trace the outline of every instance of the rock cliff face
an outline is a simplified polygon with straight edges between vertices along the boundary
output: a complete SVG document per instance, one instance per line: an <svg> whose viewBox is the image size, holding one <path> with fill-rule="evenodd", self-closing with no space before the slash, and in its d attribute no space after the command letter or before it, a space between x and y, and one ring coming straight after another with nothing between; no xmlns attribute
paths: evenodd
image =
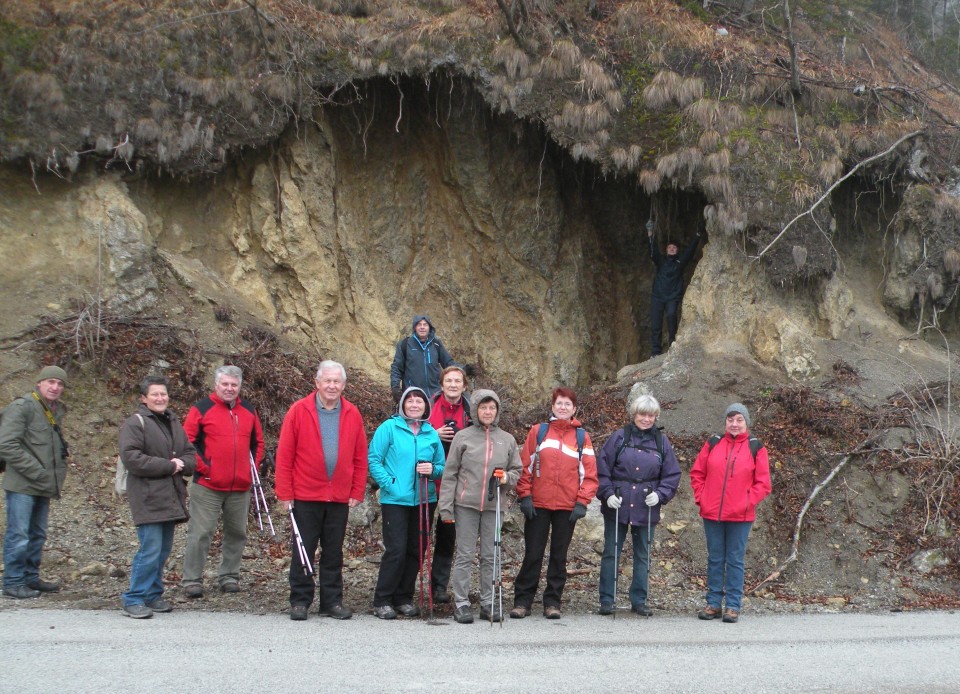
<svg viewBox="0 0 960 694"><path fill-rule="evenodd" d="M593 165L575 162L545 137L543 130L508 116L493 115L467 83L433 84L380 80L367 85L367 97L349 105L324 108L266 150L248 151L219 177L186 181L117 172L82 171L72 184L41 176L34 183L13 166L4 170L0 250L11 262L0 281L6 304L4 332L13 333L50 308L99 295L117 312L155 311L164 308L156 277L167 269L202 301L231 307L287 335L305 351L344 362L385 380L396 340L407 332L412 313L428 312L451 352L461 361L482 363L491 375L518 388L519 393L540 393L559 382L580 385L613 377L620 368L649 356L648 308L652 271L642 224L658 209L658 240L687 241L704 218L704 199L676 191L647 195L631 181L601 174ZM813 340L839 336L849 325L856 301L844 273L813 281L793 293L774 291L769 274L749 258L736 237L714 233L696 255L684 304L680 345L694 341L709 352L739 349L791 376L804 378L821 370ZM856 268L864 256L881 257L883 245L873 226L840 257ZM905 238L893 245L897 283L887 282L887 295L903 284L901 267L918 262ZM859 300L876 303L882 288ZM869 263L881 274L883 261Z"/></svg>

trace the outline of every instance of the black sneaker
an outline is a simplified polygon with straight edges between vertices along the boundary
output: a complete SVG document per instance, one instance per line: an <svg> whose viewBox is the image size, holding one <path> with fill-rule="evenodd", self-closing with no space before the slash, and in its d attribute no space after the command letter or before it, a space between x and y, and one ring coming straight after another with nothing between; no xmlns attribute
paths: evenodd
<svg viewBox="0 0 960 694"><path fill-rule="evenodd" d="M184 594L187 598L194 599L203 597L203 588L202 584L191 583L184 586Z"/></svg>
<svg viewBox="0 0 960 694"><path fill-rule="evenodd" d="M392 606L388 605L382 605L373 607L373 615L379 619L388 620L395 619L397 615Z"/></svg>
<svg viewBox="0 0 960 694"><path fill-rule="evenodd" d="M433 602L436 604L447 604L451 602L451 598L450 593L446 589L442 588L435 588L433 592Z"/></svg>
<svg viewBox="0 0 960 694"><path fill-rule="evenodd" d="M396 612L401 615L407 617L417 617L420 615L420 611L418 607L410 603L406 603L395 607Z"/></svg>
<svg viewBox="0 0 960 694"><path fill-rule="evenodd" d="M290 619L294 621L306 621L308 618L308 605L291 605L289 612Z"/></svg>
<svg viewBox="0 0 960 694"><path fill-rule="evenodd" d="M615 609L613 604L601 604L598 611L599 615L610 615L614 613Z"/></svg>
<svg viewBox="0 0 960 694"><path fill-rule="evenodd" d="M25 599L36 598L41 594L40 591L30 588L25 585L18 585L20 586L5 587L3 590L3 596L19 599Z"/></svg>
<svg viewBox="0 0 960 694"><path fill-rule="evenodd" d="M462 624L471 624L474 620L474 616L472 610L468 604L460 607L457 607L454 613L454 618L457 623Z"/></svg>
<svg viewBox="0 0 960 694"><path fill-rule="evenodd" d="M351 618L353 614L352 611L340 604L336 604L326 608L322 608L317 612L321 615L340 620L347 620Z"/></svg>
<svg viewBox="0 0 960 694"><path fill-rule="evenodd" d="M134 604L132 605L125 605L122 609L126 616L136 619L145 619L153 617L153 610L144 604Z"/></svg>
<svg viewBox="0 0 960 694"><path fill-rule="evenodd" d="M636 605L631 607L631 611L635 613L640 616L647 617L653 616L653 611L644 604Z"/></svg>
<svg viewBox="0 0 960 694"><path fill-rule="evenodd" d="M479 617L480 621L501 622L503 621L503 616L501 612L495 608L493 612L492 619L489 609L485 608L480 609Z"/></svg>
<svg viewBox="0 0 960 694"><path fill-rule="evenodd" d="M237 581L227 581L220 586L221 593L228 593L232 594L240 592L240 588Z"/></svg>
<svg viewBox="0 0 960 694"><path fill-rule="evenodd" d="M156 613L169 613L173 611L173 605L161 597L153 601L145 604L146 606Z"/></svg>
<svg viewBox="0 0 960 694"><path fill-rule="evenodd" d="M27 584L28 588L43 593L55 593L60 591L61 587L58 583L45 581L38 579L37 581Z"/></svg>

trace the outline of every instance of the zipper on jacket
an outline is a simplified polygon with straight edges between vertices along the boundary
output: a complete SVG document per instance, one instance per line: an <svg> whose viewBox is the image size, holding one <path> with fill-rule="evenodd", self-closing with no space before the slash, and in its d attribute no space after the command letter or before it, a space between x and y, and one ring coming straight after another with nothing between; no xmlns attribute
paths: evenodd
<svg viewBox="0 0 960 694"><path fill-rule="evenodd" d="M723 505L725 500L725 490L728 478L732 477L735 460L734 441L732 438L729 447L729 454L726 461L725 470L721 492L720 505L719 503L717 521L721 523Z"/></svg>

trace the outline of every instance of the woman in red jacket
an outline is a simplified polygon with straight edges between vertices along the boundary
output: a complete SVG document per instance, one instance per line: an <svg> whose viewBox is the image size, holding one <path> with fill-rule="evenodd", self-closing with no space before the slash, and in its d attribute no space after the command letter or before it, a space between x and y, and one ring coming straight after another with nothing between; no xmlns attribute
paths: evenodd
<svg viewBox="0 0 960 694"><path fill-rule="evenodd" d="M708 556L706 607L697 614L700 619L709 620L722 616L722 622L737 623L741 607L744 576L744 560L747 541L755 516L755 507L771 492L771 485L767 450L749 435L750 416L746 406L734 402L725 411L725 434L721 437L714 437L704 444L691 470L690 477L694 498L703 519ZM721 608L725 598L725 609Z"/></svg>
<svg viewBox="0 0 960 694"><path fill-rule="evenodd" d="M543 594L543 613L547 619L559 619L562 594L565 585L567 552L577 521L585 515L588 505L597 492L598 482L595 456L590 439L574 416L576 409L576 394L572 389L561 387L554 390L552 396L552 415L548 423L535 425L530 430L520 456L523 470L516 489L521 509L526 519L524 529L525 555L514 585L514 607L510 613L511 618L522 618L529 615L540 578L548 536L550 540L550 558L547 571L547 584Z"/></svg>

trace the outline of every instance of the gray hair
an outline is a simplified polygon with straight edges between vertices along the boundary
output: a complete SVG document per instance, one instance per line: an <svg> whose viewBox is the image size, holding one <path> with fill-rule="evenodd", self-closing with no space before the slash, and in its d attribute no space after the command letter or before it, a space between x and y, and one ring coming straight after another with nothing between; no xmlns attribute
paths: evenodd
<svg viewBox="0 0 960 694"><path fill-rule="evenodd" d="M330 370L337 369L340 371L343 382L346 383L347 379L347 374L345 369L342 364L331 360L325 360L320 362L315 378L319 380L324 370Z"/></svg>
<svg viewBox="0 0 960 694"><path fill-rule="evenodd" d="M234 365L226 365L216 368L214 375L214 380L215 384L218 384L223 376L231 377L237 379L240 385L242 385L242 369Z"/></svg>
<svg viewBox="0 0 960 694"><path fill-rule="evenodd" d="M651 414L658 418L661 411L660 405L656 398L649 394L642 394L629 402L627 406L627 412L631 420L639 414Z"/></svg>

